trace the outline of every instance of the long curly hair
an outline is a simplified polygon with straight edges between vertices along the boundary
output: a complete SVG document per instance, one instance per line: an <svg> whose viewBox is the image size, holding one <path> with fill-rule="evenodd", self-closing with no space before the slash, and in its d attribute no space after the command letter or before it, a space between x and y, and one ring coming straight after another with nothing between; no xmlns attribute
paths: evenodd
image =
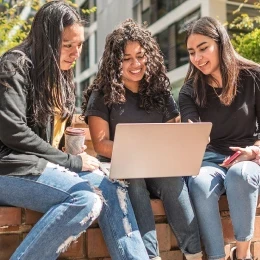
<svg viewBox="0 0 260 260"><path fill-rule="evenodd" d="M239 55L234 49L231 42L228 34L226 30L222 24L217 20L213 18L209 17L203 17L198 20L194 21L187 25L186 30L186 46L189 37L193 34L198 34L206 36L212 39L217 43L219 50L219 57L220 69L222 80L222 85L223 89L220 98L221 103L227 106L231 104L237 92L238 83L239 79L239 74L241 70L245 70L254 77L256 77L256 73L253 71L259 71L260 66L252 61L246 59ZM196 103L200 106L205 107L207 102L206 97L206 84L211 80L215 81L211 75L205 75L199 70L189 61L189 68L185 80L186 83L188 80L192 81L193 86L196 99Z"/></svg>
<svg viewBox="0 0 260 260"><path fill-rule="evenodd" d="M104 51L100 61L97 75L93 83L84 92L84 96L85 100L82 104L83 116L87 108L87 104L92 91L102 91L104 94L104 103L110 107L113 104L125 103L125 89L122 80L122 66L125 48L128 42L138 42L144 50L147 61L145 74L140 82L139 89L140 101L139 106L147 111L151 111L153 109L163 112L165 111L168 98L171 94L171 89L169 80L166 75L166 70L163 57L158 44L149 31L147 30L145 25L139 25L131 19L127 19L120 26L107 36Z"/></svg>
<svg viewBox="0 0 260 260"><path fill-rule="evenodd" d="M73 69L62 71L60 68L60 53L62 45L62 34L65 28L74 24L78 24L84 26L85 22L80 16L76 9L65 2L58 0L54 0L43 5L38 11L35 16L28 36L21 44L8 51L6 54L10 53L15 50L22 51L31 59L32 66L29 70L29 79L31 83L28 95L28 105L31 117L27 119L32 123L36 125L45 126L50 118L55 112L56 107L61 113L62 118L72 116L75 108L75 85L73 79ZM16 68L19 69L19 63Z"/></svg>

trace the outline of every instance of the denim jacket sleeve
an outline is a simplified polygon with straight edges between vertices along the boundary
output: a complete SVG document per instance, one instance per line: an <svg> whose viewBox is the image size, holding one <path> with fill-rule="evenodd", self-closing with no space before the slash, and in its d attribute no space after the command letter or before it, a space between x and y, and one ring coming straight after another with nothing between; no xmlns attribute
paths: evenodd
<svg viewBox="0 0 260 260"><path fill-rule="evenodd" d="M0 69L0 140L4 145L18 154L33 155L53 163L58 164L76 172L80 172L82 169L82 161L81 157L64 153L61 151L51 146L51 145L41 138L28 126L26 114L27 109L27 105L28 71L28 61L24 60L24 66L17 67L16 59L21 57L21 55L11 54L9 57L1 60Z"/></svg>

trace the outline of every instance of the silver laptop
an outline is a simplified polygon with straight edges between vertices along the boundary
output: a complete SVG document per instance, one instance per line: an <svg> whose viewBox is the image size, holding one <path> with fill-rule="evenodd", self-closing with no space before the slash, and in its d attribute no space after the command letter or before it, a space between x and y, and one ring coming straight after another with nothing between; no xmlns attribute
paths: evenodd
<svg viewBox="0 0 260 260"><path fill-rule="evenodd" d="M145 123L123 124L117 124L116 129L112 155L111 164L102 164L102 168L108 169L110 179L116 179L145 178L163 177L186 176L197 175L199 171L207 143L209 142L209 136L213 123L207 122L202 123Z"/></svg>

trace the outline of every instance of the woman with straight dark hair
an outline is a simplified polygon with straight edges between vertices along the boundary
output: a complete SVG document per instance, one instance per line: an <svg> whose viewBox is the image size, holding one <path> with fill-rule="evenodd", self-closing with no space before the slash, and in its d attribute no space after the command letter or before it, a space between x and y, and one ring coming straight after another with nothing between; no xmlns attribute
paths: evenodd
<svg viewBox="0 0 260 260"><path fill-rule="evenodd" d="M83 112L85 116L85 120L89 125L92 141L99 158L103 161L110 161L113 146L116 124L121 123L172 123L177 122L180 114L170 91L171 90L169 80L166 75L166 70L159 46L147 28L136 23L128 18L107 36L104 51L96 78L85 94L86 101L83 105ZM177 239L180 248L187 259L201 259L202 256L197 222L191 204L186 184L180 176L170 178L148 178L128 179L128 190L131 202L133 206L139 228L150 259L160 259L154 217L150 201L150 194L160 198L163 203L168 221Z"/></svg>
<svg viewBox="0 0 260 260"><path fill-rule="evenodd" d="M188 186L198 219L202 240L205 246L208 259L225 259L224 243L218 205L219 197L226 192L237 246L232 248L230 255L231 259L252 259L250 252L250 245L253 235L256 209L260 183L260 169L259 165L260 151L260 66L253 62L242 57L234 50L227 32L220 22L213 18L204 17L187 25L187 36L186 43L190 59L190 66L183 86L179 95L179 102L182 121L205 122L209 121L213 123L210 140L205 153L201 169L198 176L188 177ZM238 151L237 156L232 162L229 156Z"/></svg>
<svg viewBox="0 0 260 260"><path fill-rule="evenodd" d="M57 259L61 252L64 252L71 242L77 239L82 232L99 216L99 224L101 228L112 259L116 260L129 259L143 260L149 259L140 235L132 208L128 198L126 188L118 182L110 182L99 169L99 160L83 152L78 155L67 154L58 149L66 126L70 123L74 111L75 101L72 65L80 55L84 39L84 22L76 10L63 1L51 1L42 6L36 14L29 34L23 43L5 53L0 60L0 205L11 205L22 207L41 212L45 214L31 230L11 257L10 260L50 260Z"/></svg>

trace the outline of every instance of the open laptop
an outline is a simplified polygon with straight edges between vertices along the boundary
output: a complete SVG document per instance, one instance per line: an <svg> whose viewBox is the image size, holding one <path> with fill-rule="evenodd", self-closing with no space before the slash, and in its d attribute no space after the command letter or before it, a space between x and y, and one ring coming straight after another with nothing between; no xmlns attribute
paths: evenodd
<svg viewBox="0 0 260 260"><path fill-rule="evenodd" d="M101 168L105 168L109 170L109 177L112 179L150 178L161 177L186 176L197 175L199 171L207 143L209 142L209 135L213 124L209 122L203 122L199 123L145 123L123 124L117 124L116 129L111 161L111 165L107 163L103 164Z"/></svg>

